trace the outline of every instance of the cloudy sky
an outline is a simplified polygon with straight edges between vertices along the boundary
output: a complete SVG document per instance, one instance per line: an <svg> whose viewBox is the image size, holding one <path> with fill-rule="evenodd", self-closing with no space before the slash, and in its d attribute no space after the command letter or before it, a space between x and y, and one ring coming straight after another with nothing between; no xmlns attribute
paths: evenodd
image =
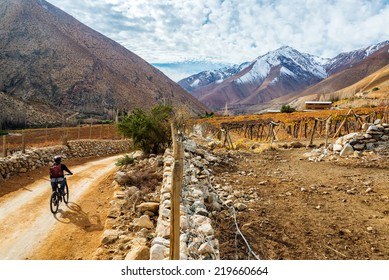
<svg viewBox="0 0 389 280"><path fill-rule="evenodd" d="M284 45L288 45L300 51L323 57L332 57L341 52L361 48L389 39L389 0L219 0L47 0L73 16L80 21L121 44L150 63L158 67L174 80L208 69L216 69L226 64L237 64L253 60L257 57Z"/></svg>

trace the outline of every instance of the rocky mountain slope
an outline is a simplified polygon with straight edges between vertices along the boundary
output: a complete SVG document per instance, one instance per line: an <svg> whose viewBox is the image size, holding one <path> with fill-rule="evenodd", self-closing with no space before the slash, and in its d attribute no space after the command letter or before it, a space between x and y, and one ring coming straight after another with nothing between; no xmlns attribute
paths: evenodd
<svg viewBox="0 0 389 280"><path fill-rule="evenodd" d="M49 117L42 115L41 122L62 122L64 118L58 119L56 115L71 115L78 111L79 116L95 116L99 118L106 118L118 111L126 111L136 108L146 109L157 103L171 103L175 105L185 105L196 114L204 113L207 109L204 105L199 102L161 72L136 55L110 39L84 25L72 17L44 0L1 0L0 5L0 51L0 91L17 102L34 106L39 104L39 110L47 113L56 112ZM35 124L30 120L26 119L28 123Z"/></svg>
<svg viewBox="0 0 389 280"><path fill-rule="evenodd" d="M283 47L259 57L252 62L243 64L248 67L240 67L241 71L234 69L228 73L237 72L217 81L208 78L208 83L203 82L206 75L197 74L180 81L179 84L205 104L215 110L221 110L227 105L231 112L238 113L256 112L264 108L291 102L294 98L315 94L312 100L319 100L321 95L331 93L350 86L385 66L389 64L389 40L376 45L346 53L342 53L331 59L325 59L299 52L291 47ZM211 76L222 76L214 71ZM224 74L227 69L223 69Z"/></svg>

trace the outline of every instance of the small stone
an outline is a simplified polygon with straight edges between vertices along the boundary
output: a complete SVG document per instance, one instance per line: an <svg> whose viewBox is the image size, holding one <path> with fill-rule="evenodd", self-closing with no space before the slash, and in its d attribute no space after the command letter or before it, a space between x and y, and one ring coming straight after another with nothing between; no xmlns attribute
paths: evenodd
<svg viewBox="0 0 389 280"><path fill-rule="evenodd" d="M373 190L373 189L369 187L370 188L367 188L365 192L367 193L371 193Z"/></svg>
<svg viewBox="0 0 389 280"><path fill-rule="evenodd" d="M246 205L242 203L237 203L233 205L235 206L234 207L239 211L243 211L247 209L247 205Z"/></svg>

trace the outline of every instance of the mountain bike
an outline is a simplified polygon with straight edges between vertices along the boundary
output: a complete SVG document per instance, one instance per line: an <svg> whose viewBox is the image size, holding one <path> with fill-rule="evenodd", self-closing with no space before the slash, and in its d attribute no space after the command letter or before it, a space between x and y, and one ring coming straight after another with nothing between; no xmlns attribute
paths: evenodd
<svg viewBox="0 0 389 280"><path fill-rule="evenodd" d="M60 191L60 187L58 186L59 182L58 182L56 190L52 192L50 199L50 209L53 214L57 213L59 206L62 200L67 204L69 199L69 190L66 178L66 176L70 175L71 174L67 174L64 176L65 184L64 191L61 195Z"/></svg>

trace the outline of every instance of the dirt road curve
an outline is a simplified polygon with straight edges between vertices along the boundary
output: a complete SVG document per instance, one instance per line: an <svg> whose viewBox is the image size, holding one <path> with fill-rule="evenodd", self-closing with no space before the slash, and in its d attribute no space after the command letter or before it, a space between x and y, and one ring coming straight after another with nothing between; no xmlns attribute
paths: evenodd
<svg viewBox="0 0 389 280"><path fill-rule="evenodd" d="M98 242L99 238L89 238L82 240L77 239L77 232L88 232L92 234L100 234L103 227L100 217L105 208L109 194L105 194L103 190L99 189L99 185L111 175L116 168L115 163L118 156L108 157L76 166L68 165L75 175L68 177L70 197L68 205L61 203L57 215L50 213L49 200L51 189L47 174L42 173L40 180L31 180L31 184L27 184L23 187L0 196L0 259L70 259L85 258L85 253L91 256L92 252L85 252L86 248L95 248L99 245L91 246L87 242ZM90 205L90 200L94 200L94 205ZM73 251L82 255L77 256Z"/></svg>

